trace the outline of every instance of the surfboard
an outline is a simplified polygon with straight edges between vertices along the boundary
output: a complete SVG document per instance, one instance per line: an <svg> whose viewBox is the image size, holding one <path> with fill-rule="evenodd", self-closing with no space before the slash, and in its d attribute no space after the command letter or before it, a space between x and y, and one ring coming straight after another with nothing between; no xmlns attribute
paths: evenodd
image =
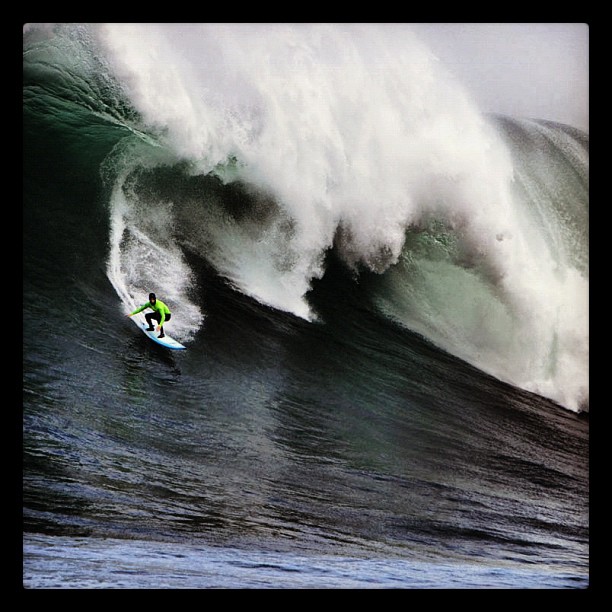
<svg viewBox="0 0 612 612"><path fill-rule="evenodd" d="M163 338L158 338L159 331L147 331L148 325L143 315L138 314L130 317L139 328L154 342L166 348L176 350L184 350L186 347L170 336L166 332Z"/></svg>

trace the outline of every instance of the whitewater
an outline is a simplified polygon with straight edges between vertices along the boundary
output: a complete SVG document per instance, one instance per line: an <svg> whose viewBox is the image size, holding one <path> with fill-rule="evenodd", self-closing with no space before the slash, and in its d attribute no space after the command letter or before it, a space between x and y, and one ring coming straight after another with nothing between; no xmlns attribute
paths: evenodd
<svg viewBox="0 0 612 612"><path fill-rule="evenodd" d="M129 130L101 169L110 191L110 248L108 276L127 308L143 301L151 285L177 305L175 336L186 342L206 323L206 304L192 300L194 279L185 253L201 256L238 290L268 306L317 324L324 323L308 299L314 281L324 276L328 254L332 251L357 278L374 273L373 306L380 314L421 335L439 347L503 381L545 396L573 411L588 410L588 187L588 148L571 130L528 119L506 119L483 115L464 89L405 25L165 24L106 24L94 26L64 26L64 42L80 59L73 69L100 88L95 98L107 100L95 112ZM212 178L238 191L250 205L227 213L210 188ZM162 167L181 176L162 187L151 176ZM43 38L51 26L30 26L27 33ZM527 143L539 143L532 156L525 153Z"/></svg>

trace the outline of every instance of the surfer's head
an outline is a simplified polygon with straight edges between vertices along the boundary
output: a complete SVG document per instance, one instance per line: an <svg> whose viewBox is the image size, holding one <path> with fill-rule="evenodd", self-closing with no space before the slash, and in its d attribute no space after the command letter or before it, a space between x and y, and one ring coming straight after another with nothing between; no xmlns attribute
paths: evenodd
<svg viewBox="0 0 612 612"><path fill-rule="evenodd" d="M156 301L156 295L154 293L150 293L149 296L149 302L151 303L155 303Z"/></svg>

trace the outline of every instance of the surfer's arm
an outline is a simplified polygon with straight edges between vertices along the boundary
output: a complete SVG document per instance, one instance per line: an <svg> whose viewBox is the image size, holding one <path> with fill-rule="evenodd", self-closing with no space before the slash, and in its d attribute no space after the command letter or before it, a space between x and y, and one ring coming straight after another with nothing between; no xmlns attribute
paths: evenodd
<svg viewBox="0 0 612 612"><path fill-rule="evenodd" d="M127 315L128 316L130 317L142 311L149 306L149 303L146 303L132 312Z"/></svg>
<svg viewBox="0 0 612 612"><path fill-rule="evenodd" d="M166 315L169 311L169 310L166 305L158 300L157 305L160 307L156 310L159 312L160 316L160 320L158 326L159 329L163 326L166 319Z"/></svg>

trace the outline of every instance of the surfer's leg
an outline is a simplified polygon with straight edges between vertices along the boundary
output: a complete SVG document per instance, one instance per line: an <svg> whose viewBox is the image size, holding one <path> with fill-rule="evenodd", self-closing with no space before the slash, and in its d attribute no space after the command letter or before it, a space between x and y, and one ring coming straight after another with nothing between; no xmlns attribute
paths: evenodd
<svg viewBox="0 0 612 612"><path fill-rule="evenodd" d="M157 338L161 338L165 337L163 325L160 330L160 334ZM171 314L167 314L165 318L165 320L166 322L170 320L171 316ZM162 317L159 317L158 322L159 320Z"/></svg>
<svg viewBox="0 0 612 612"><path fill-rule="evenodd" d="M147 331L153 331L154 327L152 319L153 319L159 316L156 312L152 313L146 313L145 316L146 319L149 327L148 327Z"/></svg>

